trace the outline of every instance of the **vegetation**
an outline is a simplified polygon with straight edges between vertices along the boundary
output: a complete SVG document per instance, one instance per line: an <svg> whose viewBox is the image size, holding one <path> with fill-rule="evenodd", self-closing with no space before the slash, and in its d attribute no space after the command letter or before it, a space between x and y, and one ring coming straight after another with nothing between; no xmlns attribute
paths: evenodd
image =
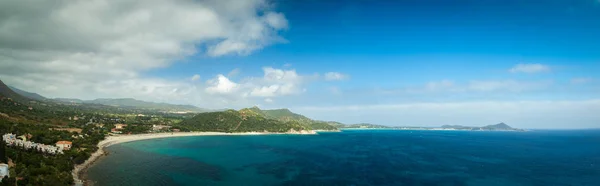
<svg viewBox="0 0 600 186"><path fill-rule="evenodd" d="M177 127L187 131L203 131L226 132L287 132L293 129L297 131L310 129L308 127L295 121L284 122L267 118L254 112L245 112L245 110L237 111L231 110L219 112L201 113L190 119L185 120L177 125Z"/></svg>
<svg viewBox="0 0 600 186"><path fill-rule="evenodd" d="M444 125L441 127L447 129L466 130L505 130L522 131L524 130L520 129L513 128L508 125L504 123L500 123L498 124L492 125L488 125L481 127L476 127L457 125Z"/></svg>
<svg viewBox="0 0 600 186"><path fill-rule="evenodd" d="M313 120L305 116L291 112L289 109L262 110L257 107L251 107L253 108L248 108L240 110L242 112L249 113L253 113L254 115L258 115L262 116L266 118L277 120L284 122L295 122L305 126L310 129L315 130L339 130L336 126L331 125L327 122Z"/></svg>
<svg viewBox="0 0 600 186"><path fill-rule="evenodd" d="M73 179L71 173L74 165L82 163L89 158L92 153L96 151L98 142L104 139L116 123L124 123L129 125L122 132L135 134L148 132L153 124L172 125L194 115L190 114L180 114L160 112L137 108L123 108L98 104L58 102L48 99L42 101L29 98L10 89L0 81L0 135L7 133L29 136L28 140L53 146L58 141L72 141L72 148L59 155L52 155L40 153L35 150L26 150L19 148L5 146L4 141L0 146L0 162L13 162L14 166L10 167L11 177L3 180L0 185L47 185L73 185ZM57 129L67 129L77 129L72 132Z"/></svg>
<svg viewBox="0 0 600 186"><path fill-rule="evenodd" d="M0 130L4 133L11 133L30 136L28 140L40 143L52 145L61 140L72 141L73 145L71 149L63 152L65 154L53 155L49 155L38 152L34 150L26 150L18 148L8 147L5 151L6 157L13 161L16 165L13 170L17 174L12 175L23 179L18 180L18 185L69 185L73 183L73 179L71 173L74 165L82 163L97 149L96 145L99 141L104 139L104 131L92 125L87 126L83 128L81 135L65 131L51 130L54 126L41 124L32 124L13 122L4 119L0 119Z"/></svg>
<svg viewBox="0 0 600 186"><path fill-rule="evenodd" d="M8 161L6 157L6 145L4 141L2 140L4 139L0 139L1 144L0 145L0 163L8 163Z"/></svg>
<svg viewBox="0 0 600 186"><path fill-rule="evenodd" d="M0 162L14 162L10 168L11 178L4 179L0 185L51 185L73 185L73 179L71 173L74 165L80 164L89 158L91 154L97 150L97 145L110 131L117 124L128 124L120 131L124 134L135 134L152 132L152 125L167 125L172 127L161 131L170 131L177 129L184 131L243 132L284 132L319 129L324 130L338 130L330 122L316 121L301 115L292 112L287 109L261 110L257 107L243 109L239 111L231 110L196 114L183 114L164 111L182 109L191 110L199 108L187 105L176 105L146 102L130 99L99 99L91 101L85 101L74 99L48 99L36 94L13 88L15 92L0 81L0 134L10 133L29 136L27 140L50 145L63 140L72 142L72 148L59 155L44 154L33 150L28 150L0 145Z"/></svg>

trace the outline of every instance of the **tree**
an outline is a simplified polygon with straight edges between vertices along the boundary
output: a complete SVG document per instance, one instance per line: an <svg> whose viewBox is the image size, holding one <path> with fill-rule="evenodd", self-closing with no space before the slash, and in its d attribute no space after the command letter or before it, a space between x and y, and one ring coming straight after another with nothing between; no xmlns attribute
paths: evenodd
<svg viewBox="0 0 600 186"><path fill-rule="evenodd" d="M0 162L4 163L8 163L6 156L6 152L5 148L6 144L3 140L4 139L0 139L1 144L0 145Z"/></svg>

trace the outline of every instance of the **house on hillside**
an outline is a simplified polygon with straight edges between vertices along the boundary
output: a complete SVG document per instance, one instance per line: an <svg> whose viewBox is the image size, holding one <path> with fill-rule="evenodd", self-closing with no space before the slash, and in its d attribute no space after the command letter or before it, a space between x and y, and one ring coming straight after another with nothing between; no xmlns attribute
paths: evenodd
<svg viewBox="0 0 600 186"><path fill-rule="evenodd" d="M113 128L111 129L111 133L117 134L121 134L122 133L119 129Z"/></svg>
<svg viewBox="0 0 600 186"><path fill-rule="evenodd" d="M165 125L153 125L152 128L153 131L165 130L171 128L171 126Z"/></svg>
<svg viewBox="0 0 600 186"><path fill-rule="evenodd" d="M123 129L128 126L126 125L128 124L115 124L114 127L115 125L115 129Z"/></svg>
<svg viewBox="0 0 600 186"><path fill-rule="evenodd" d="M72 142L68 141L58 141L56 144L56 145L61 151L64 150L69 150L72 146Z"/></svg>

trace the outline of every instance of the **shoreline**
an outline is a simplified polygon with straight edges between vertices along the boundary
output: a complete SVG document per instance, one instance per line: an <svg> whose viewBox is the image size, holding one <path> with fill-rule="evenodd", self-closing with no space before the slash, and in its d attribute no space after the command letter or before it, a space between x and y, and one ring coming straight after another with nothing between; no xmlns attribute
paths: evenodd
<svg viewBox="0 0 600 186"><path fill-rule="evenodd" d="M283 133L261 132L251 132L235 133L213 132L184 132L162 133L137 134L133 135L121 135L109 136L104 139L97 144L98 150L90 155L90 157L83 163L75 166L72 171L72 175L74 180L74 185L79 186L87 185L88 181L85 177L86 172L88 168L94 164L99 158L106 155L104 148L117 144L136 141L155 139L164 138L179 137L202 136L227 136L250 135L314 135L318 134L317 131L312 130L310 131L292 131Z"/></svg>

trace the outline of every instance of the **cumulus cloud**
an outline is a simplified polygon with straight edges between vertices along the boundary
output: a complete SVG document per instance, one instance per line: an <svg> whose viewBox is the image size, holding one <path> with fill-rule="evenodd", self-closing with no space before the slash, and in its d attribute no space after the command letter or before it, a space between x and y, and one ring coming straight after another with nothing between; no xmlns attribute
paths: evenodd
<svg viewBox="0 0 600 186"><path fill-rule="evenodd" d="M210 86L205 89L207 93L212 94L228 94L232 93L236 91L239 85L229 80L228 78L221 74L220 74L215 78L207 81L207 84Z"/></svg>
<svg viewBox="0 0 600 186"><path fill-rule="evenodd" d="M192 81L196 81L200 80L201 76L200 78L200 75L196 74L194 75L189 79Z"/></svg>
<svg viewBox="0 0 600 186"><path fill-rule="evenodd" d="M118 97L128 90L128 97L154 100L159 96L163 99L177 99L182 94L196 94L198 88L192 85L172 80L144 77L140 73L147 70L166 67L179 60L194 55L220 56L225 55L245 55L274 43L286 41L278 35L281 30L287 29L288 23L283 14L272 11L266 0L185 0L173 1L151 0L145 1L131 0L111 1L107 0L39 1L6 0L0 2L0 73L3 81L18 87L41 93L50 97L75 97L79 98ZM226 91L216 87L213 92Z"/></svg>
<svg viewBox="0 0 600 186"><path fill-rule="evenodd" d="M541 64L518 64L510 69L509 68L509 72L514 73L532 73L547 72L551 70L551 69L549 66Z"/></svg>
<svg viewBox="0 0 600 186"><path fill-rule="evenodd" d="M329 72L325 73L325 80L330 81L334 81L345 80L349 78L349 76L348 75L337 72Z"/></svg>
<svg viewBox="0 0 600 186"><path fill-rule="evenodd" d="M303 88L303 85L311 80L315 76L307 75L300 75L294 70L289 70L277 69L270 67L264 67L263 70L264 74L262 78L256 78L248 79L245 83L246 86L251 88L251 90L247 95L251 96L260 97L269 97L290 95L297 94L304 92L306 88Z"/></svg>
<svg viewBox="0 0 600 186"><path fill-rule="evenodd" d="M238 82L234 82L223 75L219 74L214 78L207 81L207 85L210 85L204 91L210 94L221 95L229 95L231 99L237 99L246 98L251 99L254 97L259 98L261 97L266 99L274 97L299 94L305 91L304 85L314 78L314 76L308 75L300 75L294 70L289 70L277 69L270 67L264 67L263 70L264 75L261 77L247 77Z"/></svg>

